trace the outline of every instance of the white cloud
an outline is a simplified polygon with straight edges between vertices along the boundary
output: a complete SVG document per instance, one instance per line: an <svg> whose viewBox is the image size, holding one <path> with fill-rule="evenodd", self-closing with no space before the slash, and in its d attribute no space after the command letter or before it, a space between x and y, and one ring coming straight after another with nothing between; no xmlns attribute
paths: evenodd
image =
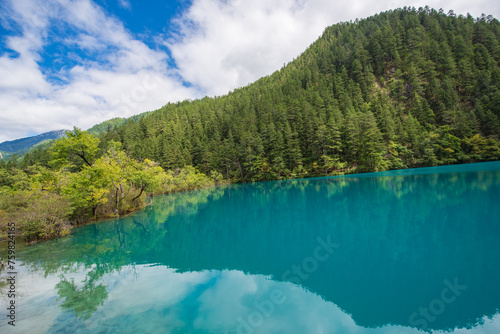
<svg viewBox="0 0 500 334"><path fill-rule="evenodd" d="M500 1L478 0L472 3L461 0L452 1L432 0L421 1L385 0L375 2L364 0L341 1L319 0L195 0L174 22L177 35L162 42L169 47L178 69L168 68L169 56L164 50L153 49L127 31L119 20L109 16L91 0L11 0L0 8L0 14L9 18L3 24L20 24L22 33L15 36L5 37L7 46L19 54L17 58L4 54L0 59L0 142L25 136L30 133L77 126L87 128L101 121L117 116L123 117L158 108L169 102L209 95L221 95L270 74L300 54L319 37L326 27L335 23L369 16L384 10L410 5L416 7L428 5L434 8L454 9L457 14L471 13L475 17L485 13L500 17ZM76 50L68 55L53 55L53 62L62 62L69 57L77 65L68 65L49 75L37 64L45 57L43 48L54 41ZM53 27L72 30L70 35L53 37L50 33ZM131 8L129 0L118 0L122 6ZM61 79L64 84L57 84L49 77ZM192 88L184 87L183 82L192 83ZM162 35L148 37L161 41Z"/></svg>
<svg viewBox="0 0 500 334"><path fill-rule="evenodd" d="M42 2L31 0L11 1L9 17L22 27L22 35L8 37L7 42L8 47L18 53L18 57L3 55L0 59L0 142L25 136L29 133L46 131L64 128L68 129L75 125L85 129L104 120L119 116L126 117L146 111L156 109L170 101L176 101L196 97L196 91L186 88L166 65L168 57L165 51L152 50L142 42L133 38L118 20L106 16L102 9L89 0L57 0ZM63 79L66 83L61 85L51 82L38 63L41 59L44 46L50 42L47 37L52 25L70 26L74 37L60 37L62 43L76 49L74 55L80 63L71 68L62 68L55 76ZM86 51L97 52L96 58L87 59L83 58Z"/></svg>
<svg viewBox="0 0 500 334"><path fill-rule="evenodd" d="M126 0L118 0L118 2L119 6L120 6L125 9L129 10L133 9L132 8L130 1Z"/></svg>

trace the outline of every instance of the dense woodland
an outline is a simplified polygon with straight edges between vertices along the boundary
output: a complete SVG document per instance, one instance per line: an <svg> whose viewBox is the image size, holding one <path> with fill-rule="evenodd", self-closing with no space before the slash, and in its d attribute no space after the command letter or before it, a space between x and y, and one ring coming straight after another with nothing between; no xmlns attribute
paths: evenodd
<svg viewBox="0 0 500 334"><path fill-rule="evenodd" d="M220 179L219 172L229 182L243 182L393 169L495 160L500 158L500 21L489 16L475 19L426 8L405 8L381 13L367 19L340 23L327 28L321 37L296 59L271 75L225 96L169 104L156 111L145 113L113 127L99 137L95 160L72 167L74 173L82 173L118 150L129 159L141 164L157 162L163 170L174 171L185 167ZM69 169L54 163L56 149L31 151L23 160L0 164L1 173L12 176L23 173L32 178L38 167L56 173ZM2 177L1 189L12 189L13 183ZM121 191L110 187L108 197Z"/></svg>
<svg viewBox="0 0 500 334"><path fill-rule="evenodd" d="M298 58L270 76L222 97L170 104L136 121L127 123L104 136L103 140L118 140L131 156L158 161L165 170L194 164L203 172L217 170L230 180L241 182L286 178L339 171L362 172L499 159L500 109L500 22L490 17L472 18L426 9L405 8L382 13L361 21L341 23L327 28L322 37Z"/></svg>

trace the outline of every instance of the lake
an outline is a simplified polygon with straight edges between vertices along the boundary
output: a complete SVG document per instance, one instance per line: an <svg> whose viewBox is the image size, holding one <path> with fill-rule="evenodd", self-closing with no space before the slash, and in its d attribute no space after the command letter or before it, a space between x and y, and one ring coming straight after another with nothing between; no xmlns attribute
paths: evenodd
<svg viewBox="0 0 500 334"><path fill-rule="evenodd" d="M69 236L27 247L17 246L15 285L15 328L7 324L7 273L2 273L0 333L361 333L500 333L500 162L493 162L342 176L242 184L155 197L147 208L130 216L77 228Z"/></svg>

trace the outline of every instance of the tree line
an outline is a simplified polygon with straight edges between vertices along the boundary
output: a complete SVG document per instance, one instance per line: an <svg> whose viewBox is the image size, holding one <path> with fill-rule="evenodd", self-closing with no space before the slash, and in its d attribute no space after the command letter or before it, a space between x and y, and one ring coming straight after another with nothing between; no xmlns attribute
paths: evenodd
<svg viewBox="0 0 500 334"><path fill-rule="evenodd" d="M111 141L103 142L93 135L77 128L66 132L66 137L56 140L49 150L44 152L51 158L23 168L8 168L8 162L0 170L0 236L6 236L8 224L14 222L18 233L30 241L54 237L68 234L73 225L101 218L116 217L136 210L145 206L147 194L161 194L194 189L221 183L223 177L214 171L209 177L190 166L166 171L156 163L148 159L139 160L129 157L124 151L120 142Z"/></svg>

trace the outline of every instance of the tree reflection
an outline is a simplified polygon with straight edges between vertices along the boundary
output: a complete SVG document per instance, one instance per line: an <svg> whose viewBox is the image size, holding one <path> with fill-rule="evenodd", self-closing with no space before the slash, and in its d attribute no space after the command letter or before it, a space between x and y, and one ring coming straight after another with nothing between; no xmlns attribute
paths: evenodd
<svg viewBox="0 0 500 334"><path fill-rule="evenodd" d="M225 191L223 187L218 187L154 197L152 205L140 212L121 219L89 225L77 230L70 236L38 244L28 248L22 253L22 260L34 271L42 270L46 278L49 274L60 273L60 281L55 288L61 302L61 308L66 311L74 313L77 318L85 320L89 318L106 299L108 295L106 287L102 282L98 282L102 275L120 271L124 265L139 263L150 263L152 253L159 252L164 248L163 242L168 231L165 223L173 216L182 217L184 224L211 200L215 200L221 197ZM77 284L73 278L67 279L65 274L77 273L85 270L90 270L81 284Z"/></svg>
<svg viewBox="0 0 500 334"><path fill-rule="evenodd" d="M87 274L80 289L72 277L69 281L64 275L60 275L61 280L55 287L59 296L58 300L64 299L60 306L64 311L74 313L77 319L87 320L104 302L108 295L105 284L97 284L99 280L105 272L102 268L96 267Z"/></svg>

